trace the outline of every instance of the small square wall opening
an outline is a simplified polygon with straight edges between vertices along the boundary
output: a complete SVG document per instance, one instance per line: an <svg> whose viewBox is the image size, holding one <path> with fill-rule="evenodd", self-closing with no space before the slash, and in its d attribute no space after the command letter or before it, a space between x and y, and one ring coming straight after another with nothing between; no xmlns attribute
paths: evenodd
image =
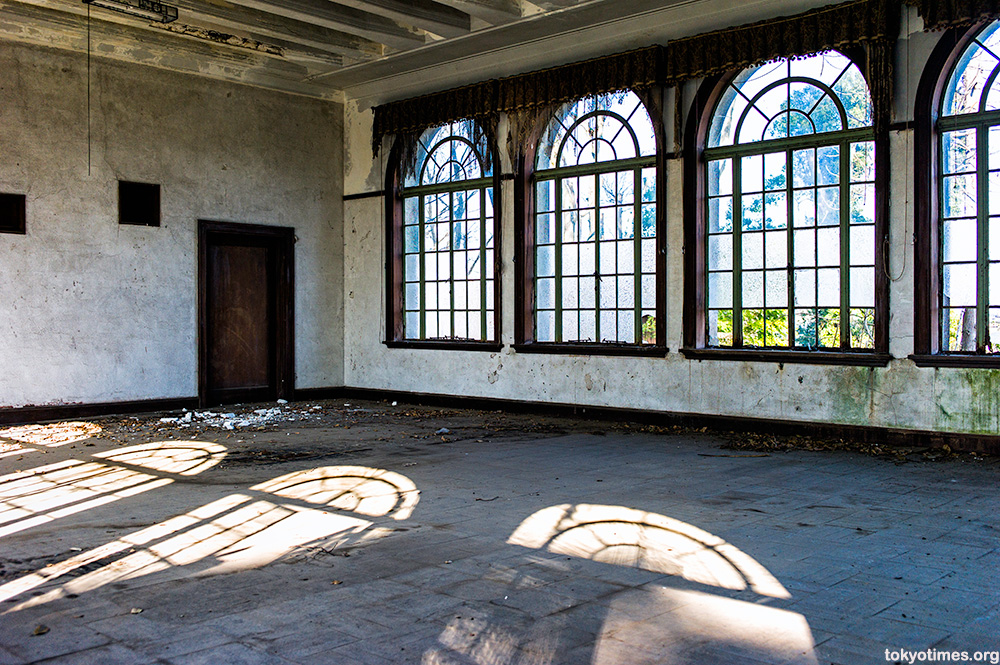
<svg viewBox="0 0 1000 665"><path fill-rule="evenodd" d="M123 181L119 181L119 224L157 227L160 226L160 185Z"/></svg>
<svg viewBox="0 0 1000 665"><path fill-rule="evenodd" d="M26 196L22 194L18 194L0 193L0 233L4 233L25 234L26 222Z"/></svg>

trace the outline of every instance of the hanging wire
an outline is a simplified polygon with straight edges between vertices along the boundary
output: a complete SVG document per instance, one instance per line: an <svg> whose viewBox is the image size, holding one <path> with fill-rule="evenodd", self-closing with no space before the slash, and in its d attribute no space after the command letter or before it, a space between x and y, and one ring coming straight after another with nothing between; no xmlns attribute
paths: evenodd
<svg viewBox="0 0 1000 665"><path fill-rule="evenodd" d="M87 123L88 155L88 176L91 176L92 154L91 89L92 86L91 81L91 6L88 2L87 7Z"/></svg>
<svg viewBox="0 0 1000 665"><path fill-rule="evenodd" d="M902 257L902 264L898 276L893 277L889 263L891 244L889 234L884 238L886 260L884 266L884 270L889 280L896 283L902 279L906 271L908 249L907 245L912 246L912 240L908 244L905 239L905 227L906 223L904 218L904 237ZM905 80L906 94L905 98L910 101L911 95L911 80L910 59L911 43L910 18L911 10L904 6L906 39L905 61L904 66L906 71ZM910 147L913 131L906 131L905 137L906 145L904 163L904 177L909 179L911 167ZM904 185L904 210L909 210L911 204L910 185L907 181ZM910 116L913 116L913 108L910 108Z"/></svg>

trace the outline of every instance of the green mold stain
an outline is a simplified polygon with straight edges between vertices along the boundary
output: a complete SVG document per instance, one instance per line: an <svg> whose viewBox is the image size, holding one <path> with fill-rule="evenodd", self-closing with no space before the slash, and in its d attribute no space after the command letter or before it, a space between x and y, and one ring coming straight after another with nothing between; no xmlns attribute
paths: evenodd
<svg viewBox="0 0 1000 665"><path fill-rule="evenodd" d="M961 378L966 385L969 392L969 398L968 407L961 412L963 429L973 432L980 433L997 434L1000 421L1000 370L982 369L967 369L962 372Z"/></svg>
<svg viewBox="0 0 1000 665"><path fill-rule="evenodd" d="M871 420L873 404L873 388L875 377L873 369L865 367L837 367L830 370L829 377L831 406L836 421L848 424L868 424Z"/></svg>

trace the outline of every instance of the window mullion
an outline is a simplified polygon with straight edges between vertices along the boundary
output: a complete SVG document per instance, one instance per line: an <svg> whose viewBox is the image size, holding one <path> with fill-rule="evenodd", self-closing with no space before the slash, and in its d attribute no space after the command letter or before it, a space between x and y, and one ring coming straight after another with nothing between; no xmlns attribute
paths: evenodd
<svg viewBox="0 0 1000 665"><path fill-rule="evenodd" d="M449 246L449 314L450 326L449 337L455 337L455 333L456 329L455 324L455 272L454 268L455 264L454 252L455 240L455 227L456 221L454 216L455 208L455 192L449 194Z"/></svg>
<svg viewBox="0 0 1000 665"><path fill-rule="evenodd" d="M840 349L850 349L850 199L849 142L841 142L839 151L840 167L839 185L840 193L839 197L840 215L840 264L841 268L840 283Z"/></svg>
<svg viewBox="0 0 1000 665"><path fill-rule="evenodd" d="M554 284L554 341L562 342L562 222L563 217L562 206L562 189L563 183L562 178L555 178L554 183L554 190L555 200L554 209L555 219L553 224L555 233L554 244L554 254L553 258L555 279Z"/></svg>
<svg viewBox="0 0 1000 665"><path fill-rule="evenodd" d="M600 343L602 339L601 320L601 291L602 285L601 262L601 204L600 174L595 174L595 199L594 204L595 226L595 261L594 265L595 289L595 342ZM617 178L615 184L615 203L617 203ZM612 209L617 211L617 207Z"/></svg>
<svg viewBox="0 0 1000 665"><path fill-rule="evenodd" d="M976 351L980 353L985 352L985 342L988 329L989 297L989 255L988 251L989 229L989 166L988 125L984 123L976 129L977 171L977 282Z"/></svg>
<svg viewBox="0 0 1000 665"><path fill-rule="evenodd" d="M733 258L733 296L732 300L733 310L733 348L743 348L742 315L742 239L741 235L743 211L742 204L742 160L734 157L733 162Z"/></svg>
<svg viewBox="0 0 1000 665"><path fill-rule="evenodd" d="M633 199L633 247L634 269L634 331L636 343L642 344L642 307L641 238L641 169L634 169Z"/></svg>
<svg viewBox="0 0 1000 665"><path fill-rule="evenodd" d="M483 340L489 339L493 332L486 328L488 319L487 312L487 285L489 276L486 272L487 242L488 235L486 228L486 187L481 187L480 192L480 258L480 300L481 336ZM494 236L496 232L494 227Z"/></svg>
<svg viewBox="0 0 1000 665"><path fill-rule="evenodd" d="M786 162L785 166L786 218L786 227L787 231L786 244L787 259L786 272L787 287L788 345L790 349L796 345L795 332L794 246L794 191L792 185L792 175L791 171L792 157L792 150L785 150L785 156Z"/></svg>
<svg viewBox="0 0 1000 665"><path fill-rule="evenodd" d="M419 266L418 264L419 286L418 300L419 306L419 339L426 339L426 301L425 297L426 271L426 251L425 236L426 212L425 195L421 193L420 198L419 225L418 250Z"/></svg>

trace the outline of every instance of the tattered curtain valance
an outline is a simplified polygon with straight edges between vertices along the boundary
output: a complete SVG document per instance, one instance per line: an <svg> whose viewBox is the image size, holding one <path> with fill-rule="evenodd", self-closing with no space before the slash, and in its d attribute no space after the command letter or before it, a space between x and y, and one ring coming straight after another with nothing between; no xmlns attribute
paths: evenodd
<svg viewBox="0 0 1000 665"><path fill-rule="evenodd" d="M924 20L925 29L930 31L962 26L970 26L987 19L996 18L1000 13L1000 0L903 0L906 4L916 7L920 16Z"/></svg>
<svg viewBox="0 0 1000 665"><path fill-rule="evenodd" d="M867 47L867 77L873 93L876 132L887 126L891 89L892 49L898 32L899 0L856 0L799 14L716 31L659 45L511 77L502 78L378 106L374 109L373 149L377 152L385 136L413 134L426 128L461 119L485 120L503 113L515 113L547 107L587 96L627 89L641 89L656 85L670 85L759 64L778 58L805 55L829 49ZM936 0L906 0L932 5ZM981 1L964 0L967 4L986 4ZM951 0L950 4L959 4L962 0Z"/></svg>

